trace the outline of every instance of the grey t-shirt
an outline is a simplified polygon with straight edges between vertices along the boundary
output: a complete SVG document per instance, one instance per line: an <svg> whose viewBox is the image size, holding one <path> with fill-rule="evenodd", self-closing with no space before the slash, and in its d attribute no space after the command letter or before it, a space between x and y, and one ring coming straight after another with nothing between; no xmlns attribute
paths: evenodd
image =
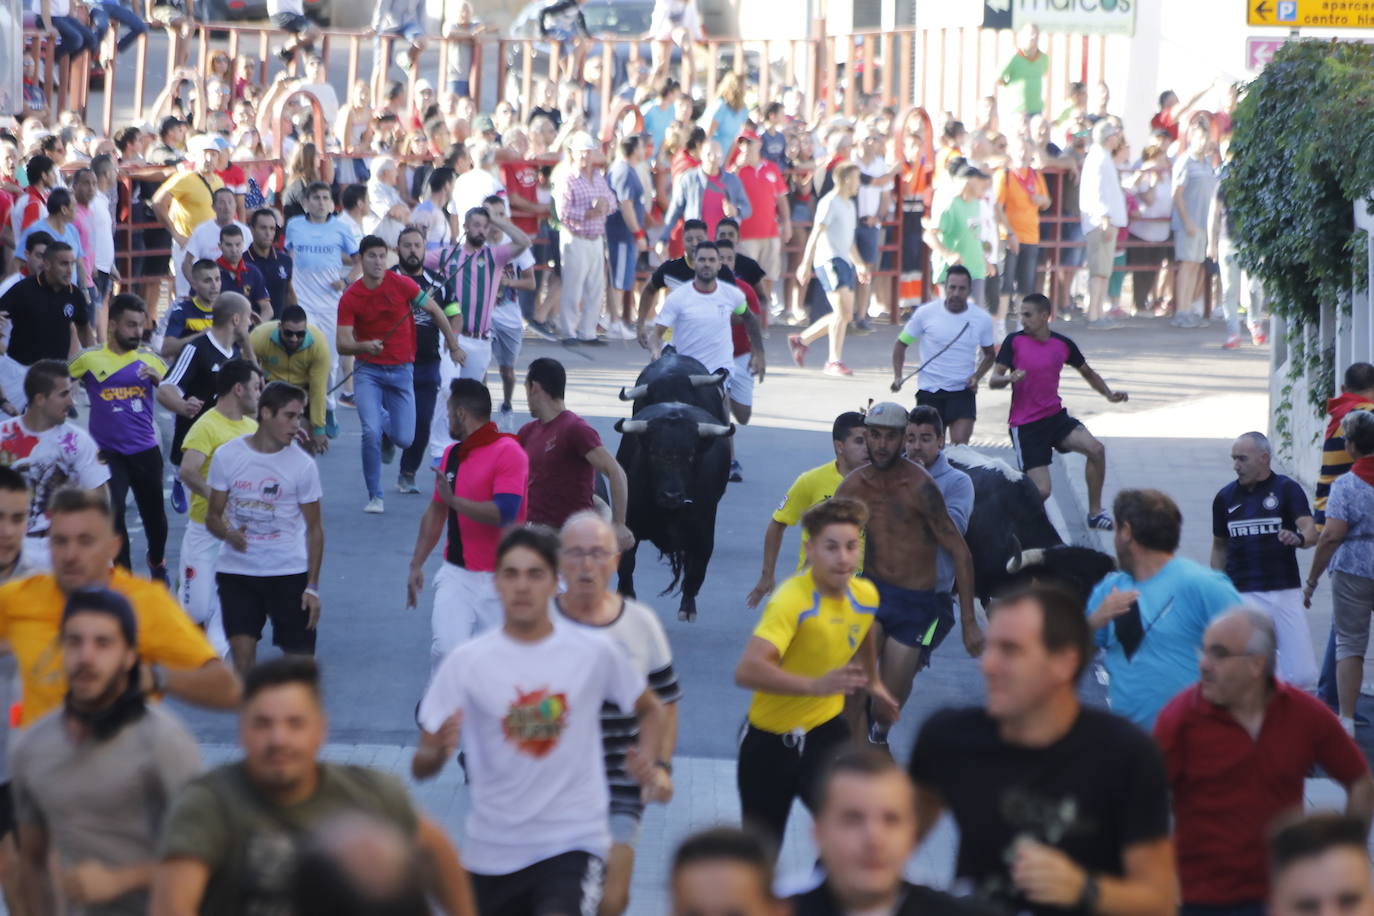
<svg viewBox="0 0 1374 916"><path fill-rule="evenodd" d="M103 742L89 738L74 744L67 731L64 711L58 710L41 719L15 740L12 768L16 821L20 828L36 825L45 829L63 867L90 860L120 868L154 859L161 823L174 798L202 767L196 740L170 712L150 704L145 714ZM146 890L129 893L108 904L80 909L87 916L140 916L148 911L149 897Z"/></svg>

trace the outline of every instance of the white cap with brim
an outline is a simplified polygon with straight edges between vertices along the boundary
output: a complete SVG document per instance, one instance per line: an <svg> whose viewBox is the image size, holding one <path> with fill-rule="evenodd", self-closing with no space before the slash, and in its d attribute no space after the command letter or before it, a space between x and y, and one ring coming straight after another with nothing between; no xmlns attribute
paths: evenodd
<svg viewBox="0 0 1374 916"><path fill-rule="evenodd" d="M598 149L598 146L591 136L585 132L576 132L570 139L568 145L570 150L575 151L594 151Z"/></svg>
<svg viewBox="0 0 1374 916"><path fill-rule="evenodd" d="M187 146L188 151L192 153L202 153L208 151L219 151L219 147L215 137L204 134L200 134L193 137L188 141Z"/></svg>
<svg viewBox="0 0 1374 916"><path fill-rule="evenodd" d="M905 429L907 424L908 416L906 409L894 402L880 402L869 408L865 415L865 426Z"/></svg>

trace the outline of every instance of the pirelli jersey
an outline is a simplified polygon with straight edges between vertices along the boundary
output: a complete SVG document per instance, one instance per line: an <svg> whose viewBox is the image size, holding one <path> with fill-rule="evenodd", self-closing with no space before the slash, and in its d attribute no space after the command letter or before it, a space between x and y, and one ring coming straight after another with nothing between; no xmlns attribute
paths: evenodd
<svg viewBox="0 0 1374 916"><path fill-rule="evenodd" d="M1226 572L1239 592L1274 591L1299 588L1301 584L1295 547L1284 545L1277 539L1281 529L1297 533L1297 520L1312 515L1306 494L1296 481L1279 474L1273 474L1248 489L1235 481L1222 488L1213 502L1213 535L1226 541Z"/></svg>
<svg viewBox="0 0 1374 916"><path fill-rule="evenodd" d="M83 350L69 365L70 376L85 388L90 402L89 430L99 448L104 451L128 455L158 447L159 443L154 421L154 401L156 388L168 370L164 361L149 349L141 348L117 354L107 345Z"/></svg>

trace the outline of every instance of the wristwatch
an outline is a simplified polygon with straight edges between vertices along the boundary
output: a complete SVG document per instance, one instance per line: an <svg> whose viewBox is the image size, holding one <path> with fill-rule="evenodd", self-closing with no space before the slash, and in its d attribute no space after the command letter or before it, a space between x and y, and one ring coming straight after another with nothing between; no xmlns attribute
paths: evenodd
<svg viewBox="0 0 1374 916"><path fill-rule="evenodd" d="M655 761L654 765L664 770L667 774L671 776L673 772L672 762L659 759Z"/></svg>
<svg viewBox="0 0 1374 916"><path fill-rule="evenodd" d="M1095 876L1085 872L1085 879L1083 889L1079 901L1079 910L1090 913L1095 912L1099 897L1099 886Z"/></svg>

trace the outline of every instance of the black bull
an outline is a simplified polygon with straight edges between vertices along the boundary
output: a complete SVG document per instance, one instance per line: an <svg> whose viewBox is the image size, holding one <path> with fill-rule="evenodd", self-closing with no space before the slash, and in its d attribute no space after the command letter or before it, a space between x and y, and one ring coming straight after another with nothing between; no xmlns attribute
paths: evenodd
<svg viewBox="0 0 1374 916"><path fill-rule="evenodd" d="M965 537L973 558L976 596L985 604L993 596L1031 581L1054 581L1077 593L1084 602L1095 584L1116 567L1111 557L1094 549L1066 545L1050 520L1036 488L1029 478L998 459L990 458L967 446L952 446L945 451L951 465L969 475L974 489L974 503Z"/></svg>

